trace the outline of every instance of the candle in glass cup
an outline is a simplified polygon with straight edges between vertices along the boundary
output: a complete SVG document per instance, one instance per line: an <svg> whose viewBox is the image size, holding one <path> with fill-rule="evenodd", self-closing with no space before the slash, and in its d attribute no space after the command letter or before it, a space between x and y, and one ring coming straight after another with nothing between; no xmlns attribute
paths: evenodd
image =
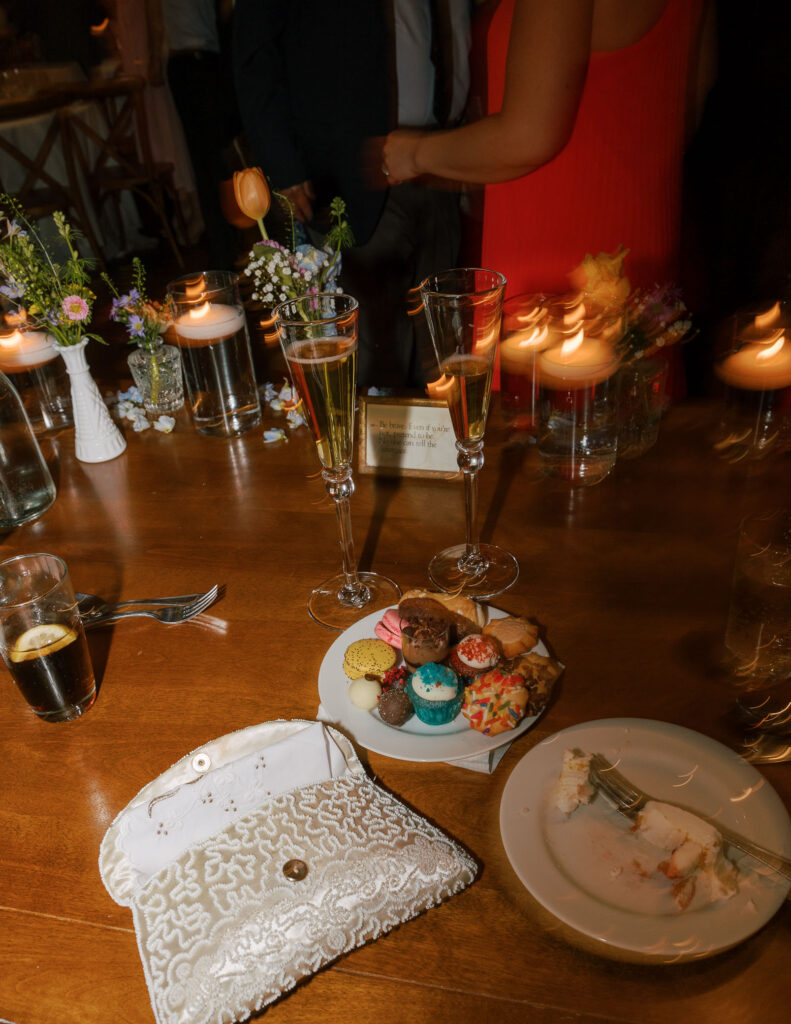
<svg viewBox="0 0 791 1024"><path fill-rule="evenodd" d="M770 308L754 315L737 331L736 347L717 364L715 372L725 385L725 410L716 447L728 460L737 461L743 458L762 458L772 452L785 450L791 442L791 345L779 302Z"/></svg>
<svg viewBox="0 0 791 1024"><path fill-rule="evenodd" d="M32 427L37 432L71 426L73 422L71 407L70 386L65 366L54 346L55 340L52 336L42 331L26 331L16 328L0 336L0 371L9 375L21 398Z"/></svg>
<svg viewBox="0 0 791 1024"><path fill-rule="evenodd" d="M547 321L547 312L537 296L519 296L505 303L503 314L503 335L500 348L501 386L501 404L505 413L512 415L515 427L532 432L537 429L538 415L538 386L537 357L551 342Z"/></svg>
<svg viewBox="0 0 791 1024"><path fill-rule="evenodd" d="M207 271L196 276L182 278L168 285L173 313L173 332L181 353L185 380L196 428L202 433L217 436L231 436L240 434L260 424L261 412L244 309L239 297L237 275L222 271Z"/></svg>
<svg viewBox="0 0 791 1024"><path fill-rule="evenodd" d="M539 357L539 406L540 414L538 449L544 471L549 475L560 477L576 484L595 484L604 479L614 466L617 452L617 395L615 374L618 368L618 359L609 341L603 337L587 337L581 326L571 338L542 352Z"/></svg>

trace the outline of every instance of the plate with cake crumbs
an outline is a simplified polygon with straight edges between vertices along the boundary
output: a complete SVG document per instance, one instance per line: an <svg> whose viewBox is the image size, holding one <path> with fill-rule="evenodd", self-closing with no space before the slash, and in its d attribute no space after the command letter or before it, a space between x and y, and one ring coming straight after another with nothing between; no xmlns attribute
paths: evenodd
<svg viewBox="0 0 791 1024"><path fill-rule="evenodd" d="M563 923L588 938L600 953L617 959L671 963L708 957L739 944L763 927L786 900L791 883L751 857L721 842L716 821L782 856L791 857L791 820L780 798L761 774L733 751L709 737L673 724L641 719L607 719L574 726L543 740L520 760L507 781L500 805L500 827L504 847L515 873L534 898ZM587 758L593 753L602 754L619 771L654 798L635 820L620 814L590 783Z"/></svg>
<svg viewBox="0 0 791 1024"><path fill-rule="evenodd" d="M513 728L494 735L488 735L472 728L461 711L449 723L430 726L413 715L400 726L387 725L380 717L376 706L371 711L354 705L349 695L352 682L344 671L344 662L350 647L358 641L376 638L375 627L387 609L381 609L360 620L337 637L325 655L319 671L319 694L325 720L337 725L357 743L369 750L397 759L419 762L438 762L459 760L484 754L510 742L530 729L541 713L526 716ZM491 607L487 609L489 619L506 617L507 613ZM539 640L532 651L543 656L549 655L546 646ZM395 669L404 664L400 652L396 652Z"/></svg>

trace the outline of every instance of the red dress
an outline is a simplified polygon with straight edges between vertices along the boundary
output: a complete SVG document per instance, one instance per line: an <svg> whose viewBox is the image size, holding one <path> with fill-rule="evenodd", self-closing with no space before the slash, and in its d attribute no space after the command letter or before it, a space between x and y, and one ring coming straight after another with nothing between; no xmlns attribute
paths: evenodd
<svg viewBox="0 0 791 1024"><path fill-rule="evenodd" d="M589 253L613 252L622 244L630 250L624 269L633 287L677 281L680 242L681 184L689 55L701 15L701 0L670 0L656 24L634 44L621 50L592 53L572 135L563 150L547 164L520 179L485 187L481 265L504 272L508 282L507 295L538 291L561 292L569 289L568 273ZM488 110L493 113L502 107L506 58L514 0L503 0L492 17L487 39Z"/></svg>

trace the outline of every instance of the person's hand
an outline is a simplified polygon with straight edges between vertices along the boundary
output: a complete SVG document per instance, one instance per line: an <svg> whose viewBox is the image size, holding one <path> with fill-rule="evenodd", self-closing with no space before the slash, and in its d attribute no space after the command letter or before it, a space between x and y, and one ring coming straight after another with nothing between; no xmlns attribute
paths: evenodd
<svg viewBox="0 0 791 1024"><path fill-rule="evenodd" d="M295 220L305 223L313 219L313 203L316 197L311 181L307 180L299 184L280 189L279 193L289 201L293 209Z"/></svg>
<svg viewBox="0 0 791 1024"><path fill-rule="evenodd" d="M382 173L386 175L389 183L394 185L414 179L420 173L417 167L416 158L417 146L426 133L422 131L410 129L400 129L390 133L385 140L382 157Z"/></svg>

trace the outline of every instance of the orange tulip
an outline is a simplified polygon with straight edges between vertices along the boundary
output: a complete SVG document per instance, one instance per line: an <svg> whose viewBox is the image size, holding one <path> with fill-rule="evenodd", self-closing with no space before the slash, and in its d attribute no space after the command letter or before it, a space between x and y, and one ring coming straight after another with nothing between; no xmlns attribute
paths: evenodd
<svg viewBox="0 0 791 1024"><path fill-rule="evenodd" d="M270 209L271 201L271 195L269 187L262 170L258 167L253 167L234 173L233 177L234 193L237 204L243 213L257 222L263 238L268 238L263 222L264 217Z"/></svg>

